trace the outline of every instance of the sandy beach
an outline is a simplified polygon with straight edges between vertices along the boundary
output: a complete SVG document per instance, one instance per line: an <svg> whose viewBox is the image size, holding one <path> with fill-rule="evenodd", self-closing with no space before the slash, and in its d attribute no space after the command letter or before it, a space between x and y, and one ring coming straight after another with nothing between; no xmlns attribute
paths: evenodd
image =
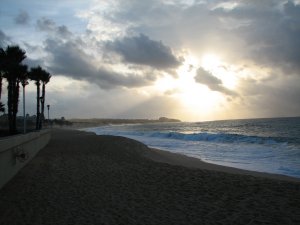
<svg viewBox="0 0 300 225"><path fill-rule="evenodd" d="M84 225L93 224L134 224L139 225L164 224L222 224L268 224L293 225L300 224L300 184L299 179L269 174L258 173L204 163L200 160L149 148L143 144L127 138L110 136L98 136L92 133L70 130L57 129L52 131L52 139L46 147L6 185L0 191L0 225L27 224L33 225L76 224Z"/></svg>

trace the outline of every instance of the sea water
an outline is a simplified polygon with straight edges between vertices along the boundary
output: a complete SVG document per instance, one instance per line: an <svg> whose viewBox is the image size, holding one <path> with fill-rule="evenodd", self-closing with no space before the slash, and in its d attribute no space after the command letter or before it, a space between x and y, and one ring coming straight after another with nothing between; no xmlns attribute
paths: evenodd
<svg viewBox="0 0 300 225"><path fill-rule="evenodd" d="M182 122L178 123L158 123L123 125L111 125L85 129L85 130L94 132L99 135L112 135L128 137L142 142L150 147L156 148L197 158L207 162L238 168L256 171L281 174L300 178L300 117L292 118L249 119L239 120L229 120L191 123Z"/></svg>

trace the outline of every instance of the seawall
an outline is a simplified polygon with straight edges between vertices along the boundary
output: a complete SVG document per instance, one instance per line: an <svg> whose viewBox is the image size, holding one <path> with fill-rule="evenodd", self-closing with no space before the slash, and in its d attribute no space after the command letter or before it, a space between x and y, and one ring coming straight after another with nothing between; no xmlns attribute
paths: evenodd
<svg viewBox="0 0 300 225"><path fill-rule="evenodd" d="M35 132L3 138L0 139L0 189L12 178L16 175L19 170L23 167L43 148L47 145L51 137L51 133L50 130L42 130L44 131Z"/></svg>

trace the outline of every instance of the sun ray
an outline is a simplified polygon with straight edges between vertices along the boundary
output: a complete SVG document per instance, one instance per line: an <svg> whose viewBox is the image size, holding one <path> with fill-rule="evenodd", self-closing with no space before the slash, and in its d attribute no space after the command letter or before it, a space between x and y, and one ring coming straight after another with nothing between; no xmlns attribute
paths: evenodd
<svg viewBox="0 0 300 225"><path fill-rule="evenodd" d="M158 80L155 85L155 89L162 94L166 94L171 96L180 102L183 108L182 110L187 114L192 115L190 114L208 115L219 106L222 101L224 101L224 97L221 93L211 91L210 89L203 85L199 85L195 80L195 76L199 67L200 62L197 58L192 56L188 56L182 66L178 68L177 73L178 77L166 76ZM208 58L209 66L218 65L213 63L214 61Z"/></svg>
<svg viewBox="0 0 300 225"><path fill-rule="evenodd" d="M236 87L237 79L235 75L235 74L231 68L231 66L227 65L227 63L221 60L221 59L218 55L210 53L207 54L203 55L202 59L201 60L201 67L206 70L210 72L214 76L218 78L223 81L222 82L223 86L230 89L234 89Z"/></svg>

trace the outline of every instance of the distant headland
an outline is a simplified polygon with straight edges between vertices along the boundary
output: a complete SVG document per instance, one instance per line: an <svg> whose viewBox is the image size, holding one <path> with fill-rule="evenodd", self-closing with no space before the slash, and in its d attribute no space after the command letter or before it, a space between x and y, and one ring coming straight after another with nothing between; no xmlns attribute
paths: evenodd
<svg viewBox="0 0 300 225"><path fill-rule="evenodd" d="M72 124L72 126L77 127L82 127L97 126L115 124L129 124L148 123L156 123L175 122L181 122L180 120L171 118L163 117L158 118L160 119L120 119L102 118L82 119L71 119L67 121L70 121Z"/></svg>

